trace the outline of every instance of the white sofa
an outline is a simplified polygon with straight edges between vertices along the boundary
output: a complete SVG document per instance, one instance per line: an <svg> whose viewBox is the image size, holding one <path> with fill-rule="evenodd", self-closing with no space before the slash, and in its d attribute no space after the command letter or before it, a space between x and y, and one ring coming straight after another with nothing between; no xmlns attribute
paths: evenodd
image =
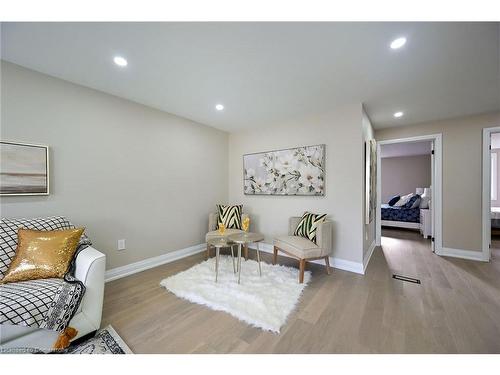
<svg viewBox="0 0 500 375"><path fill-rule="evenodd" d="M76 264L75 277L84 283L86 290L80 306L68 325L78 330L78 334L75 339L99 329L101 323L104 289L105 255L92 247L87 247L79 253L76 259ZM0 353L2 348L35 348L44 350L48 350L52 348L58 336L58 332L42 329L12 325L4 324L0 326Z"/></svg>

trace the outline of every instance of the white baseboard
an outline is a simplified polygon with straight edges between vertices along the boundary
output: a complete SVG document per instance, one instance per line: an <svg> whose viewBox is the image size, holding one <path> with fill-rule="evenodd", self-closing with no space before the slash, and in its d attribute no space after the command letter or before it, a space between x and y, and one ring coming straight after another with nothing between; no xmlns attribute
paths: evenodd
<svg viewBox="0 0 500 375"><path fill-rule="evenodd" d="M206 244L200 244L186 248L167 253L162 255L146 259L123 266L107 270L105 274L105 282L107 282L122 278L139 272L165 264L202 252L206 249ZM334 268L343 270L359 274L363 274L366 267L361 263L346 260L333 257L330 257L330 265ZM258 244L261 251L273 254L273 245L262 242ZM325 263L321 260L316 260L311 262L323 265ZM368 254L371 255L375 246L373 243ZM255 248L254 243L249 247ZM280 253L281 256L287 256L286 254ZM369 261L369 257L367 257L367 261Z"/></svg>
<svg viewBox="0 0 500 375"><path fill-rule="evenodd" d="M174 251L158 256L146 259L123 266L111 269L105 272L105 282L115 280L127 276L168 263L202 252L206 249L206 244L201 244Z"/></svg>
<svg viewBox="0 0 500 375"><path fill-rule="evenodd" d="M444 247L439 250L436 250L436 254L442 256L446 256L453 257L470 260L481 261L486 262L490 261L488 260L483 252L479 251L466 250L449 248Z"/></svg>
<svg viewBox="0 0 500 375"><path fill-rule="evenodd" d="M338 269L355 273L360 274L364 274L364 268L362 263L355 262L333 257L330 257L330 263L331 267ZM259 242L259 249L264 252L273 254L273 245L267 243ZM315 260L311 262L319 264L324 265L324 260ZM280 252L279 255L289 257L286 253ZM248 247L255 249L257 245L252 244Z"/></svg>
<svg viewBox="0 0 500 375"><path fill-rule="evenodd" d="M367 252L364 257L363 262L363 274L364 274L366 270L370 260L375 248L376 248L376 241L374 240L370 246Z"/></svg>

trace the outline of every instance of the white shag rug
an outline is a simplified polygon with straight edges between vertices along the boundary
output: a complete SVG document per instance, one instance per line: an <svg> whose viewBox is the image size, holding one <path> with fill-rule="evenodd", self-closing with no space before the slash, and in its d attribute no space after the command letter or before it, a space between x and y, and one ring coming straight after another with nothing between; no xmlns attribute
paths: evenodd
<svg viewBox="0 0 500 375"><path fill-rule="evenodd" d="M164 287L179 297L198 304L204 305L214 310L227 312L236 318L256 327L277 333L285 323L288 316L296 305L303 290L311 278L311 274L308 270L304 276L304 284L298 284L298 269L277 265L272 265L262 262L262 277L259 276L258 263L253 260L241 260L241 283L237 284L237 274L233 273L232 261L230 256L220 256L218 283L215 282L215 258L211 258L187 270L172 276L161 281L160 285Z"/></svg>

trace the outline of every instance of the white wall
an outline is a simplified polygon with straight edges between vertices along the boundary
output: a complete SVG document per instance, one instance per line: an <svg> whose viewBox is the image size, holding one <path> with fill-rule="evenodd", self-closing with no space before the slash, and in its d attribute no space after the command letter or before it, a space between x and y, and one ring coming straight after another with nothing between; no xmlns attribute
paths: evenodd
<svg viewBox="0 0 500 375"><path fill-rule="evenodd" d="M360 103L351 106L333 110L329 113L266 128L230 134L229 139L229 202L234 203L242 203L245 211L251 214L252 222L252 229L265 234L265 241L271 244L274 237L287 234L289 216L300 216L307 210L319 213L327 213L334 223L334 245L333 256L336 258L361 263L363 258L363 178L363 164L362 111ZM324 197L286 196L244 196L243 191L243 154L315 144L326 144L326 193Z"/></svg>
<svg viewBox="0 0 500 375"><path fill-rule="evenodd" d="M228 194L228 137L227 133L119 98L31 71L9 63L1 62L1 139L49 145L51 162L51 195L44 197L1 197L1 217L29 217L53 215L65 215L78 225L83 226L97 248L107 254L107 267L112 268L204 242L209 212L214 211L216 203L226 202ZM116 251L117 239L126 239L127 249L120 252Z"/></svg>
<svg viewBox="0 0 500 375"><path fill-rule="evenodd" d="M381 183L382 203L387 203L394 195L403 195L411 193L415 193L417 187L430 187L431 183L431 155L420 155L416 156L381 158Z"/></svg>

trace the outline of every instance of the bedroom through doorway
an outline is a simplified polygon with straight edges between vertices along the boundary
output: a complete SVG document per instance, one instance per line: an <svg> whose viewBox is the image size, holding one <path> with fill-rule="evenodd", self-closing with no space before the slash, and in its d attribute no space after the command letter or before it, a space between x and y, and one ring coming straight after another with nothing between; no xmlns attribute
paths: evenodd
<svg viewBox="0 0 500 375"><path fill-rule="evenodd" d="M432 194L432 157L433 145L431 140L388 144L381 146L381 217L382 233L383 237L400 238L407 238L412 232L420 235L430 243L432 235L432 223L430 206Z"/></svg>
<svg viewBox="0 0 500 375"><path fill-rule="evenodd" d="M489 195L489 213L490 233L488 237L490 245L489 253L483 256L489 260L489 259L500 254L500 132L495 132L491 131L489 140L490 144L489 150L490 156L489 180L490 184Z"/></svg>
<svg viewBox="0 0 500 375"><path fill-rule="evenodd" d="M378 141L377 206L377 245L383 245L381 241L400 241L403 246L399 248L404 249L405 240L417 241L422 244L421 248L426 248L431 252L436 251L437 237L441 245L440 231L436 234L436 230L440 223L436 227L436 207L440 219L441 185L441 167L437 168L436 161L441 162L441 135L431 135L403 139ZM440 148L437 156L436 148ZM437 187L437 197L434 191Z"/></svg>

